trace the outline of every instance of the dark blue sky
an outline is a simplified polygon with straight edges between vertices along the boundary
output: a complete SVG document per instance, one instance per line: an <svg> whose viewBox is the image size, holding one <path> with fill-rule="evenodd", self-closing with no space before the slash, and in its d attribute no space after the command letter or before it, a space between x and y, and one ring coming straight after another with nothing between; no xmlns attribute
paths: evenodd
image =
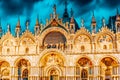
<svg viewBox="0 0 120 80"><path fill-rule="evenodd" d="M7 28L7 24L10 24L11 26L11 30L14 31L16 30L14 29L16 25L18 20L18 16L20 16L20 22L23 31L26 28L25 25L26 20L29 19L30 21L30 30L33 30L34 28L35 23L37 15L39 15L40 22L41 22L45 23L46 19L49 19L50 17L50 13L54 12L53 11L53 5L56 4L57 8L57 13L59 14L59 18L61 18L63 16L64 10L64 6L65 0L0 0L0 11L1 23L4 30ZM118 0L67 0L68 4L68 12L70 13L71 8L72 8L74 12L74 16L79 25L80 25L80 20L82 17L85 21L85 26L88 28L90 28L91 19L92 15L92 11L94 10L94 13L97 21L98 27L101 27L101 20L104 16L106 20L107 23L109 16L113 16L116 15L116 8L119 8L120 11L120 1Z"/></svg>

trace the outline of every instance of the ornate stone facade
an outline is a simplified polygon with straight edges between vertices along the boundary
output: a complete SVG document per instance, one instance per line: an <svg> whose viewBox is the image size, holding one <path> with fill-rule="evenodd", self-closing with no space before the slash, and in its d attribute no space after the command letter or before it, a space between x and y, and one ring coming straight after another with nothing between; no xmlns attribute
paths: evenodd
<svg viewBox="0 0 120 80"><path fill-rule="evenodd" d="M84 24L84 20L81 21L81 28L77 30L75 21L74 16L71 16L70 21L63 23L62 19L58 19L58 15L56 13L56 7L54 4L54 13L51 17L49 21L47 19L46 25L44 26L39 23L38 18L36 21L35 30L35 34L32 34L27 28L25 32L23 32L21 36L20 31L20 21L19 19L15 30L16 32L16 36L14 36L10 33L9 26L7 33L1 37L0 42L0 79L5 80L120 80L120 35L119 26L117 26L117 24L120 24L120 16L117 14L116 25L116 33L115 33L106 27L104 19L103 20L103 25L100 31L96 32L96 23L94 15L93 15L92 19L91 24L92 31L90 32L85 28Z"/></svg>

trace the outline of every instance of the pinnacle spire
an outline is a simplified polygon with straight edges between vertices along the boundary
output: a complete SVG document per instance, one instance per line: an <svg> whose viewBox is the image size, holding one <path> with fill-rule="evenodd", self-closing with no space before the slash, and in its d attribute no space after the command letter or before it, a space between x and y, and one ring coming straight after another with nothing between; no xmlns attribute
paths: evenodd
<svg viewBox="0 0 120 80"><path fill-rule="evenodd" d="M54 4L53 9L53 18L56 18L56 4Z"/></svg>
<svg viewBox="0 0 120 80"><path fill-rule="evenodd" d="M119 14L119 9L117 7L117 17Z"/></svg>
<svg viewBox="0 0 120 80"><path fill-rule="evenodd" d="M20 28L20 18L18 16L18 21L16 27Z"/></svg>
<svg viewBox="0 0 120 80"><path fill-rule="evenodd" d="M65 7L63 17L69 17L69 15L67 11L67 4L68 6L67 0L65 0Z"/></svg>
<svg viewBox="0 0 120 80"><path fill-rule="evenodd" d="M37 26L39 26L39 16L37 14L36 25Z"/></svg>
<svg viewBox="0 0 120 80"><path fill-rule="evenodd" d="M1 26L1 17L0 19L0 28Z"/></svg>
<svg viewBox="0 0 120 80"><path fill-rule="evenodd" d="M73 17L73 12L74 14L72 7L71 9L71 17Z"/></svg>
<svg viewBox="0 0 120 80"><path fill-rule="evenodd" d="M92 23L95 23L96 22L94 14L94 11L92 11Z"/></svg>
<svg viewBox="0 0 120 80"><path fill-rule="evenodd" d="M8 30L6 31L10 32L10 24L8 24L7 27Z"/></svg>
<svg viewBox="0 0 120 80"><path fill-rule="evenodd" d="M29 24L28 20L26 23L26 28L28 31Z"/></svg>
<svg viewBox="0 0 120 80"><path fill-rule="evenodd" d="M0 32L2 32L1 20L1 17L0 20Z"/></svg>
<svg viewBox="0 0 120 80"><path fill-rule="evenodd" d="M105 28L106 23L105 25L105 18L103 16L102 21L102 23Z"/></svg>
<svg viewBox="0 0 120 80"><path fill-rule="evenodd" d="M65 0L65 10L67 10L67 0Z"/></svg>
<svg viewBox="0 0 120 80"><path fill-rule="evenodd" d="M81 22L81 26L84 27L84 19L82 17Z"/></svg>

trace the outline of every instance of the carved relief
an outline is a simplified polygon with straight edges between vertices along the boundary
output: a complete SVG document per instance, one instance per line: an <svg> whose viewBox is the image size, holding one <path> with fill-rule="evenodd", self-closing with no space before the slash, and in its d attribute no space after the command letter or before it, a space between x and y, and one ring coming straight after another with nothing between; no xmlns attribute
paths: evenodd
<svg viewBox="0 0 120 80"><path fill-rule="evenodd" d="M18 62L17 66L19 67L23 67L21 66L27 67L29 65L27 60L23 59L22 59Z"/></svg>
<svg viewBox="0 0 120 80"><path fill-rule="evenodd" d="M119 44L120 42L120 36L119 34L117 38L118 42Z"/></svg>
<svg viewBox="0 0 120 80"><path fill-rule="evenodd" d="M106 34L103 35L101 35L98 39L98 46L102 49L106 50L111 49L113 49L113 39L111 38L112 37Z"/></svg>
<svg viewBox="0 0 120 80"><path fill-rule="evenodd" d="M111 43L112 42L112 38L108 35L105 34L100 36L98 41L100 42L98 43L106 42L110 42Z"/></svg>
<svg viewBox="0 0 120 80"><path fill-rule="evenodd" d="M4 41L3 45L6 46L14 46L14 43L11 39L7 39L9 40Z"/></svg>
<svg viewBox="0 0 120 80"><path fill-rule="evenodd" d="M63 64L63 60L57 55L53 53L45 57L45 60L43 64L48 65L57 65L62 66Z"/></svg>
<svg viewBox="0 0 120 80"><path fill-rule="evenodd" d="M90 43L90 41L89 37L88 37L85 35L80 35L75 39L75 43L84 43L82 42L86 43Z"/></svg>
<svg viewBox="0 0 120 80"><path fill-rule="evenodd" d="M31 45L35 43L34 40L33 40L30 38L25 38L21 41L21 45Z"/></svg>
<svg viewBox="0 0 120 80"><path fill-rule="evenodd" d="M91 50L91 42L89 41L91 41L89 37L86 35L82 35L84 34L80 35L75 38L75 47L77 52L79 50L81 52L87 52Z"/></svg>
<svg viewBox="0 0 120 80"><path fill-rule="evenodd" d="M3 76L9 76L10 70L9 72L9 67L10 67L9 63L5 61L0 61L0 72L1 72Z"/></svg>
<svg viewBox="0 0 120 80"><path fill-rule="evenodd" d="M92 62L87 58L82 58L78 60L78 64L81 66L92 66Z"/></svg>
<svg viewBox="0 0 120 80"><path fill-rule="evenodd" d="M2 71L2 75L7 76L9 76L10 71L6 68Z"/></svg>
<svg viewBox="0 0 120 80"><path fill-rule="evenodd" d="M117 62L111 58L109 57L107 57L103 59L102 60L101 62L105 64L107 66L112 66L117 64Z"/></svg>

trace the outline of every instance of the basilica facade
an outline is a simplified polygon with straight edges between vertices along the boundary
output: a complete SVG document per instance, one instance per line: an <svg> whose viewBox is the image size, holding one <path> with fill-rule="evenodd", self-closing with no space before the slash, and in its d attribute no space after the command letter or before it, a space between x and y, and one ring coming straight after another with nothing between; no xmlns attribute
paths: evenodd
<svg viewBox="0 0 120 80"><path fill-rule="evenodd" d="M71 9L71 14L70 18L67 11L67 7L65 7L65 11L62 18L60 19L57 14L56 10L56 6L55 4L53 8L53 12L50 16L50 20L46 20L46 25L44 25L44 26L40 23L38 18L36 19L36 23L34 29L34 34L28 30L28 24L26 25L26 29L25 31L21 33L20 19L18 19L18 22L15 29L16 35L14 37L10 31L10 27L8 24L8 29L6 33L3 36L1 26L0 29L0 34L2 34L2 36L0 40L0 79L3 80L120 80L120 17L119 13L116 14L116 18L115 25L116 30L115 32L108 28L108 27L105 22L105 19L102 20L103 25L99 31L96 30L96 25L97 25L94 14L91 17L91 31L88 31L85 27L83 18L80 23L77 24L77 23L74 18L72 10ZM79 24L82 26L78 27L78 25Z"/></svg>

